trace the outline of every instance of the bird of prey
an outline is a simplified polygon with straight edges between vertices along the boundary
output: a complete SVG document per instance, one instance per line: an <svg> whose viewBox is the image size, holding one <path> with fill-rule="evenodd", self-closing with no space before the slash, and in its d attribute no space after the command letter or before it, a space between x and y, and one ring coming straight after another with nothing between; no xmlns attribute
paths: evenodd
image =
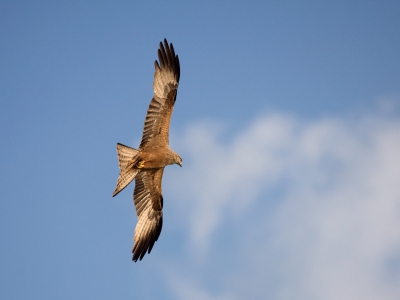
<svg viewBox="0 0 400 300"><path fill-rule="evenodd" d="M173 46L164 39L164 46L161 41L158 51L158 63L156 60L153 86L154 94L149 106L145 120L143 133L141 142L137 150L121 144L117 143L117 153L120 171L116 187L112 196L114 197L135 179L135 187L133 195L138 220L134 235L133 257L132 261L142 260L146 252L150 253L161 232L163 217L162 211L163 205L162 187L161 187L163 172L166 165L178 164L182 167L182 160L180 156L169 148L169 131L170 121L176 99L180 75L179 57L175 54Z"/></svg>

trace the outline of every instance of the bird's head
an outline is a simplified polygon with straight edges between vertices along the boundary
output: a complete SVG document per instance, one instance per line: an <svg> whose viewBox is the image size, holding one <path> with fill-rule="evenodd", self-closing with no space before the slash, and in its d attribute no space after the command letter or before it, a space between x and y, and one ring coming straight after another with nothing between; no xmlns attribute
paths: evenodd
<svg viewBox="0 0 400 300"><path fill-rule="evenodd" d="M182 166L182 159L177 153L175 156L175 164L178 164L181 168Z"/></svg>

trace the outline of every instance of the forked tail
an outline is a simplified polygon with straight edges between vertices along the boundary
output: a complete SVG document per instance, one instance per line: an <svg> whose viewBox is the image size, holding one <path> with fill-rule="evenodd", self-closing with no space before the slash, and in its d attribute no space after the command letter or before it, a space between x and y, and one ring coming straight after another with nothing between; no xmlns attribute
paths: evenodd
<svg viewBox="0 0 400 300"><path fill-rule="evenodd" d="M130 166L132 166L132 162L137 155L139 151L133 148L117 143L117 156L118 156L120 172L116 187L113 193L113 197L117 195L121 191L133 180L139 171L138 169L134 169Z"/></svg>

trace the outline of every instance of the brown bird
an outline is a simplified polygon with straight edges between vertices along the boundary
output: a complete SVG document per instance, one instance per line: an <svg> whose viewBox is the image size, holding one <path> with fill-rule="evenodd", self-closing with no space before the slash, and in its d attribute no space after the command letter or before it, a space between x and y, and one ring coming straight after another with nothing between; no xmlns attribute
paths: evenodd
<svg viewBox="0 0 400 300"><path fill-rule="evenodd" d="M137 150L118 143L117 150L120 172L116 187L112 197L116 195L135 179L135 187L133 196L138 220L134 234L133 261L142 260L146 252L150 253L161 232L162 226L162 216L163 200L161 183L165 165L177 164L182 166L182 160L180 156L169 148L169 131L170 121L176 99L180 75L179 57L175 54L173 46L164 39L164 45L160 42L158 53L159 62L155 61L155 70L153 86L154 94L149 106L147 113L141 142Z"/></svg>

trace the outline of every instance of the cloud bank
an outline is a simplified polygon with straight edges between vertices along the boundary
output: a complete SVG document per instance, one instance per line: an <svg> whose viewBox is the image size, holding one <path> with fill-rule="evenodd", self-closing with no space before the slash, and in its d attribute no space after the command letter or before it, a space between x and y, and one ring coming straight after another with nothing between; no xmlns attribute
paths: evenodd
<svg viewBox="0 0 400 300"><path fill-rule="evenodd" d="M292 116L276 114L261 117L237 134L226 138L226 127L210 122L200 122L187 127L181 134L172 138L179 143L175 149L183 156L185 169L171 171L173 175L165 176L164 193L170 194L173 217L176 232L182 232L182 248L179 258L165 269L166 284L177 299L365 299L398 299L400 292L400 119L387 116L368 115L354 119L326 118L315 121L306 121Z"/></svg>

